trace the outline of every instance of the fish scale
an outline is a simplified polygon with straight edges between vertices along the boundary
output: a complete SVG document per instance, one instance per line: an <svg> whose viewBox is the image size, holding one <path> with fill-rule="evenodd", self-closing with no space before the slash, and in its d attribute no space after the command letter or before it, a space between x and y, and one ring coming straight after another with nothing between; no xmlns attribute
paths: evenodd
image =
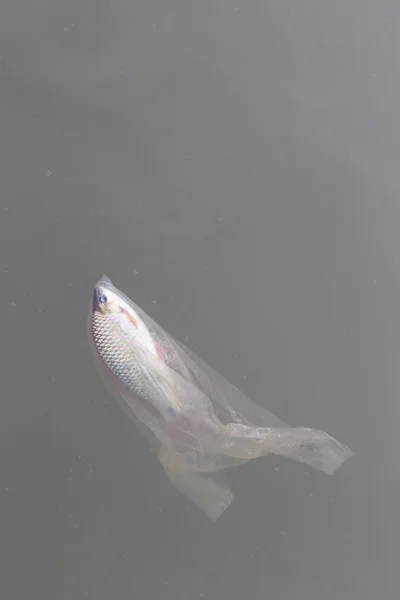
<svg viewBox="0 0 400 600"><path fill-rule="evenodd" d="M99 313L94 312L92 318L92 331L94 344L101 358L110 370L125 386L159 410L161 409L160 402L161 395L166 393L169 398L173 396L172 391L168 387L165 382L161 382L157 374L146 368L139 356L132 347L121 330L110 318L105 317ZM171 402L167 401L166 406L167 414L171 414Z"/></svg>

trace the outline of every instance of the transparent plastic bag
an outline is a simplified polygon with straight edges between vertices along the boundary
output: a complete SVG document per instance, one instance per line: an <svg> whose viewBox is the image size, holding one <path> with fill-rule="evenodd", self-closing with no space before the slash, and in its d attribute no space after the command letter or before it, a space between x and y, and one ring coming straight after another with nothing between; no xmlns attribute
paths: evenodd
<svg viewBox="0 0 400 600"><path fill-rule="evenodd" d="M134 319L144 324L157 352L150 351L148 343L144 346L140 337L126 327L115 330L124 363L135 365L139 362L142 370L154 384L145 402L140 398L134 386L128 386L106 368L92 343L96 362L105 377L106 384L127 415L132 419L154 447L171 483L209 517L216 520L234 500L222 470L240 465L252 459L272 454L285 456L332 475L340 465L353 454L350 450L325 432L304 427L290 427L267 410L253 402L195 354L175 339L150 318L142 309L113 286L109 280L103 279L103 286L118 297L124 305L124 313L129 310Z"/></svg>

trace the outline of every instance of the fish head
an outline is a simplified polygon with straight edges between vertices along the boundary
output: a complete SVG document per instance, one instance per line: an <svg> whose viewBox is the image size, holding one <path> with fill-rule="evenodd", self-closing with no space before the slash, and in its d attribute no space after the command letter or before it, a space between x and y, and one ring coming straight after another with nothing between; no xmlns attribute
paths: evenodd
<svg viewBox="0 0 400 600"><path fill-rule="evenodd" d="M121 304L118 292L114 287L110 279L105 276L103 276L97 283L94 288L92 306L92 312L99 312L105 315L118 314L121 310Z"/></svg>
<svg viewBox="0 0 400 600"><path fill-rule="evenodd" d="M144 320L139 313L140 309L135 308L136 305L119 290L114 286L109 278L104 275L94 287L92 303L92 323L93 318L96 314L102 318L103 323L108 320L112 321L115 332L121 331L133 339L135 339L137 344L159 358L165 361L165 354L163 350L154 338Z"/></svg>

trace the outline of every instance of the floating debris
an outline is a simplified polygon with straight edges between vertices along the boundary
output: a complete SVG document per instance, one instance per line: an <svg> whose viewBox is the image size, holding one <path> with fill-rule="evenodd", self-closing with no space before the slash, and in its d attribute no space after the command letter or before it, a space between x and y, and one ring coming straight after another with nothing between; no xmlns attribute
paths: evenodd
<svg viewBox="0 0 400 600"><path fill-rule="evenodd" d="M233 501L233 495L223 478L218 478L218 471L246 463L250 460L273 454L285 456L331 475L353 454L348 448L324 432L306 427L290 427L262 406L255 404L203 361L173 338L132 301L120 292L104 275L96 284L90 309L90 344L96 363L107 378L113 374L110 390L118 403L125 407L135 422L140 421L140 428L152 445L172 485L215 521ZM225 417L220 421L219 414Z"/></svg>

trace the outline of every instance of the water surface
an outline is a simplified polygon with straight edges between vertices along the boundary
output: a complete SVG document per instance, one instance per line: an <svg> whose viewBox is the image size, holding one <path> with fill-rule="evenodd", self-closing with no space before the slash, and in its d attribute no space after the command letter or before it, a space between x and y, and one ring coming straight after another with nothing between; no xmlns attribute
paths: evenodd
<svg viewBox="0 0 400 600"><path fill-rule="evenodd" d="M400 8L393 2L292 0L264 2L256 0L163 0L131 1L3 0L0 9L0 212L1 325L3 348L0 454L1 597L46 600L133 598L263 600L267 597L306 600L394 600L398 595L400 457L399 426L400 355L399 110ZM177 338L184 341L252 398L289 423L321 428L350 446L356 455L331 478L281 458L256 461L228 474L237 500L217 523L210 522L171 487L145 441L136 434L97 378L87 347L85 321L94 284L103 272Z"/></svg>

